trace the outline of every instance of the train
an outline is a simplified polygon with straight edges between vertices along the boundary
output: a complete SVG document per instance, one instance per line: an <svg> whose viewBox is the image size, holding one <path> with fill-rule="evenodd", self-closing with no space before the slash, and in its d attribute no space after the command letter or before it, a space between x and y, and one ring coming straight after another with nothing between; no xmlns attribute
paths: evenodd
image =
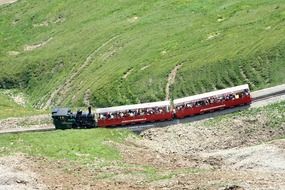
<svg viewBox="0 0 285 190"><path fill-rule="evenodd" d="M53 122L57 130L58 129L87 128L94 128L119 127L129 125L140 124L150 122L158 122L176 119L182 119L184 118L215 111L250 104L252 100L248 83L247 84L242 85L195 95L187 97L171 100L130 105L102 108L97 108L93 113L90 106L87 113L80 110L73 112L68 108L54 108L52 111Z"/></svg>

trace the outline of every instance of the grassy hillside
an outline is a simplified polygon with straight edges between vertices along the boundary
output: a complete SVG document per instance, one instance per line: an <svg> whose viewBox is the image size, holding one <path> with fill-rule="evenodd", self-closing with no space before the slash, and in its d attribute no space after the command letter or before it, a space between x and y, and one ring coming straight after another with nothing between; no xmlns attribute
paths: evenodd
<svg viewBox="0 0 285 190"><path fill-rule="evenodd" d="M126 0L120 1L112 0L106 1L100 0L68 1L56 0L52 1L20 0L17 3L0 6L0 80L0 88L19 88L27 93L35 106L44 107L52 105L71 105L80 106L90 103L95 106L106 106L151 101L162 100L166 97L165 90L168 76L176 65L183 64L177 73L175 83L170 86L171 97L179 97L245 83L249 83L253 90L285 82L285 2L281 0L256 0L156 0L144 1Z"/></svg>
<svg viewBox="0 0 285 190"><path fill-rule="evenodd" d="M119 152L116 148L107 145L106 141L111 141L115 143L119 143L124 141L126 137L131 136L131 133L125 130L92 129L88 130L78 130L58 131L45 133L30 133L15 135L5 135L1 136L0 146L4 148L0 150L0 155L4 155L16 153L20 153L19 152L34 156L43 156L55 159L62 159L75 160L86 163L93 161L97 159L110 160L118 160L121 158Z"/></svg>
<svg viewBox="0 0 285 190"><path fill-rule="evenodd" d="M27 116L37 114L41 114L45 112L37 110L31 108L31 106L23 106L15 103L11 98L4 94L0 91L0 119L2 119L10 117L16 117Z"/></svg>

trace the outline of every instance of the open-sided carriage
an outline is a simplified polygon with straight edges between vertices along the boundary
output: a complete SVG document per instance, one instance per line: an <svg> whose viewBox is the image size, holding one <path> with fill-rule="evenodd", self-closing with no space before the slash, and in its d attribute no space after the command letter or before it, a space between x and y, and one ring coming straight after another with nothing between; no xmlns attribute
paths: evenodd
<svg viewBox="0 0 285 190"><path fill-rule="evenodd" d="M243 85L215 91L188 97L173 100L173 104L175 109L175 114L177 118L182 118L193 115L202 114L206 112L210 112L221 109L229 108L241 105L249 104L252 100L250 94L249 85Z"/></svg>
<svg viewBox="0 0 285 190"><path fill-rule="evenodd" d="M105 127L121 125L126 125L140 123L160 121L169 120L173 119L173 114L170 101L163 101L159 102L147 103L122 106L103 108L96 109L97 126L101 127Z"/></svg>

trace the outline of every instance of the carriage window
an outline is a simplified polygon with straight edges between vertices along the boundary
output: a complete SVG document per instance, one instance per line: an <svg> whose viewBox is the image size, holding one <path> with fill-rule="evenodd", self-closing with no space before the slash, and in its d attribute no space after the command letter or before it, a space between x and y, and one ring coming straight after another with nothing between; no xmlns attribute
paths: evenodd
<svg viewBox="0 0 285 190"><path fill-rule="evenodd" d="M181 105L177 105L176 108L178 111L184 109L190 109L201 106L206 106L212 104L221 102L225 101L238 99L243 97L246 96L250 95L249 90L247 89L244 90L239 92L229 93L217 96L214 96L202 99L203 100L198 100L191 102L185 102L185 103Z"/></svg>
<svg viewBox="0 0 285 190"><path fill-rule="evenodd" d="M133 117L146 115L161 114L168 112L169 112L168 108L166 107L155 107L153 108L149 108L133 109L122 111L106 113L100 113L99 115L99 119L115 119L127 117Z"/></svg>

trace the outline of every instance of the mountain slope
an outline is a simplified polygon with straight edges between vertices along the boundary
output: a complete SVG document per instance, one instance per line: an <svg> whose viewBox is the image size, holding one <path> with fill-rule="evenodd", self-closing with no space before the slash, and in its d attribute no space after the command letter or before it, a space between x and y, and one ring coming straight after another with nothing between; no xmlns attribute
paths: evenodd
<svg viewBox="0 0 285 190"><path fill-rule="evenodd" d="M253 90L285 82L284 74L285 70L285 4L283 0L261 1L229 0L153 0L145 2L131 0L115 1L91 0L79 1L71 0L67 3L61 0L48 1L21 0L13 4L0 6L0 25L1 29L0 38L0 88L19 88L26 92L35 106L42 107L48 107L52 105L72 105L81 106L85 104L91 104L95 106L107 106L161 100L165 99L169 76L178 65L182 65L177 72L169 87L171 97L179 97L245 83L249 83Z"/></svg>

